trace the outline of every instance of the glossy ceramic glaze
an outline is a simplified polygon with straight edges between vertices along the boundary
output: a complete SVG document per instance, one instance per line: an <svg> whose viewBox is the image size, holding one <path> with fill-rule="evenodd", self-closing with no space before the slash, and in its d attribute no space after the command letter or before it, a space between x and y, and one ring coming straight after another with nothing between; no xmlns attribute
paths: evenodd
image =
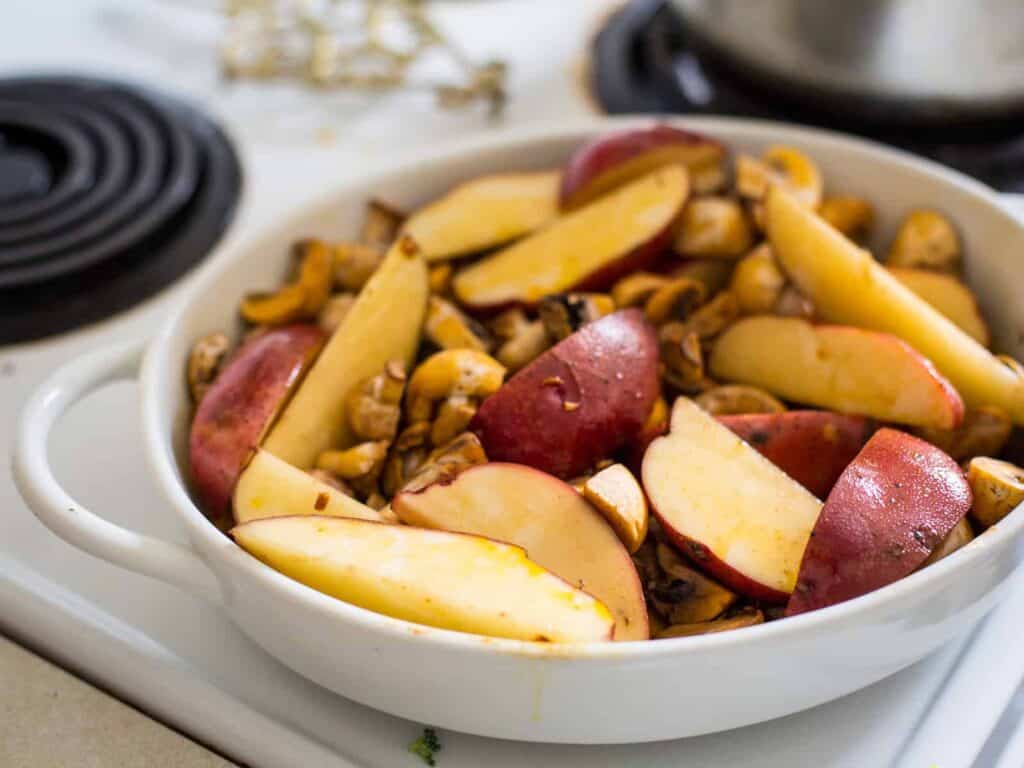
<svg viewBox="0 0 1024 768"><path fill-rule="evenodd" d="M952 556L883 590L822 611L735 632L654 642L557 646L489 639L418 626L372 613L319 594L271 570L242 551L207 521L188 494L185 451L191 407L183 375L190 343L210 330L237 329L236 306L242 293L274 286L287 271L290 243L300 237L346 238L356 234L365 200L372 195L409 208L474 175L501 170L558 166L582 140L644 120L597 119L489 137L454 148L422 153L374 177L339 184L338 192L239 247L199 280L191 296L148 347L141 370L145 440L152 469L170 507L188 532L191 548L144 537L115 526L84 509L62 491L46 465L45 438L51 424L69 404L108 380L138 375L142 345L109 348L81 358L56 373L28 403L19 431L14 473L26 500L43 522L62 537L102 558L171 582L219 602L241 628L282 662L326 687L372 707L432 725L495 737L555 742L606 743L664 739L717 731L775 718L842 696L902 669L973 625L998 601L1019 561L1024 515L1020 510ZM721 119L690 119L679 124L713 135L735 149L756 152L773 142L797 145L817 160L831 189L867 196L878 206L880 243L890 237L901 214L923 204L948 212L960 226L967 255L967 279L981 296L998 349L1020 357L1024 310L1016 295L1024 231L987 187L940 167L863 141L775 124Z"/></svg>

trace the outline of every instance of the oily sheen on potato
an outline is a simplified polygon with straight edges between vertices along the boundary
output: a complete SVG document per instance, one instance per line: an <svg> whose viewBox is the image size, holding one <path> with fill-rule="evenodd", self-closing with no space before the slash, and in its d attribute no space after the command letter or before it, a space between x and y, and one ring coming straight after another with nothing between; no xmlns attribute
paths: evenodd
<svg viewBox="0 0 1024 768"><path fill-rule="evenodd" d="M822 509L801 564L796 588L785 610L790 616L843 602L892 583L917 569L971 509L972 491L958 465L945 453L921 439L887 427L876 432L839 479Z"/></svg>
<svg viewBox="0 0 1024 768"><path fill-rule="evenodd" d="M478 435L490 460L525 464L563 478L579 475L637 435L660 392L657 369L658 349L655 333L638 309L618 311L587 325L547 351L515 375L483 403L469 427Z"/></svg>
<svg viewBox="0 0 1024 768"><path fill-rule="evenodd" d="M768 237L780 263L789 278L810 299L825 320L893 334L905 340L935 365L971 407L996 406L1006 411L1018 426L1024 424L1024 378L994 356L980 344L902 283L865 252L779 188L773 186L767 198L765 212Z"/></svg>
<svg viewBox="0 0 1024 768"><path fill-rule="evenodd" d="M243 467L321 347L325 336L317 326L297 324L271 330L244 344L216 379L199 404L192 422L189 441L189 454L192 484L204 507L217 517L228 512L232 492Z"/></svg>
<svg viewBox="0 0 1024 768"><path fill-rule="evenodd" d="M629 554L610 525L576 490L558 479L530 467L514 464L492 462L468 469L449 483L432 485L421 491L399 493L392 502L392 508L401 521L409 525L481 535L522 547L533 561L601 601L611 612L615 620L614 640L621 641L649 639L647 612L639 578Z"/></svg>
<svg viewBox="0 0 1024 768"><path fill-rule="evenodd" d="M642 480L654 513L667 537L696 565L733 590L753 598L773 602L785 602L795 586L801 558L822 504L802 487L716 419L687 398L680 397L673 406L669 433L652 442L643 459Z"/></svg>
<svg viewBox="0 0 1024 768"><path fill-rule="evenodd" d="M280 573L335 598L389 616L444 629L521 640L550 642L609 641L614 623L607 609L598 601L533 563L519 547L475 536L334 517L301 516L257 520L236 527L230 532L240 546Z"/></svg>

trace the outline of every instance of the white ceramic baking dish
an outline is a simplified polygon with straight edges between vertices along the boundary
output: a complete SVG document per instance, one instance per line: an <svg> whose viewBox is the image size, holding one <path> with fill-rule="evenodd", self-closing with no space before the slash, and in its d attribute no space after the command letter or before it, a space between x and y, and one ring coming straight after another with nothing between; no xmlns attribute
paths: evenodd
<svg viewBox="0 0 1024 768"><path fill-rule="evenodd" d="M778 717L842 696L898 671L974 625L999 599L1022 556L1023 513L1019 510L954 555L889 587L829 609L730 633L643 643L549 645L485 638L420 626L369 612L316 592L262 565L209 523L191 499L186 479L186 439L191 408L183 373L191 342L214 329L237 329L236 306L242 293L275 285L285 272L290 243L300 237L346 238L355 235L366 198L374 195L410 208L475 175L499 170L556 167L583 140L645 119L597 119L488 137L440 151L426 150L384 173L340 184L334 194L225 254L218 268L203 275L183 305L150 343L108 348L79 358L52 375L27 404L18 432L14 469L23 496L42 522L63 539L99 557L174 584L216 602L263 648L303 675L344 696L397 715L441 727L502 738L556 742L609 743L664 739L718 731ZM843 136L777 124L725 119L686 119L679 124L715 136L735 150L757 151L774 142L805 149L820 165L830 188L866 196L878 206L880 240L892 235L895 221L911 207L926 205L947 211L960 227L966 251L966 278L982 299L999 350L1024 358L1024 302L1020 301L1020 274L1024 259L1024 230L990 189L955 172L899 152ZM139 377L146 451L166 504L188 532L191 548L136 534L87 511L63 491L48 466L46 444L51 425L69 405L111 380Z"/></svg>

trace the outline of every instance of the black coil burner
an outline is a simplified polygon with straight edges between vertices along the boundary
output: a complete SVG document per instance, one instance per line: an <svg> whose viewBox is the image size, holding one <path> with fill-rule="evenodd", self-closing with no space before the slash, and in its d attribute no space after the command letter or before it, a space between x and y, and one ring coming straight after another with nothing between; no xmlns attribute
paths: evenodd
<svg viewBox="0 0 1024 768"><path fill-rule="evenodd" d="M826 98L823 94L801 90L751 71L741 71L689 34L678 15L666 0L632 0L609 18L595 39L592 50L591 87L602 107L610 113L669 113L733 115L802 123L856 133L935 159L975 177L1005 192L1024 192L1024 116L996 121L920 121L889 107L874 109L862 103L848 104Z"/></svg>
<svg viewBox="0 0 1024 768"><path fill-rule="evenodd" d="M27 77L0 80L0 343L26 341L61 332L116 314L165 288L208 254L231 221L241 189L241 171L237 156L224 133L214 123L188 104L148 88L110 81L77 77Z"/></svg>

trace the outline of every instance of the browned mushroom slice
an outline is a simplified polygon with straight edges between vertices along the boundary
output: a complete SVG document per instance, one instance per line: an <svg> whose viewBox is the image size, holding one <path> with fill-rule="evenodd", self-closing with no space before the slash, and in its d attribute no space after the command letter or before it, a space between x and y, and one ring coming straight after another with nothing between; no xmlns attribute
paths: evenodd
<svg viewBox="0 0 1024 768"><path fill-rule="evenodd" d="M330 248L323 241L312 239L298 243L296 249L301 258L298 281L305 293L305 299L303 309L305 317L315 317L322 309L328 300L332 288L334 259Z"/></svg>
<svg viewBox="0 0 1024 768"><path fill-rule="evenodd" d="M330 297L324 305L318 316L317 323L326 333L333 333L340 325L356 301L356 293L339 293Z"/></svg>
<svg viewBox="0 0 1024 768"><path fill-rule="evenodd" d="M452 303L437 296L431 296L428 305L427 316L424 325L424 335L439 348L446 349L469 349L485 352L489 350L492 342L485 328L460 310Z"/></svg>
<svg viewBox="0 0 1024 768"><path fill-rule="evenodd" d="M477 406L464 397L452 397L442 403L437 410L437 413L431 428L431 443L435 446L441 446L449 442L466 429L477 411Z"/></svg>
<svg viewBox="0 0 1024 768"><path fill-rule="evenodd" d="M402 490L411 491L420 490L438 482L449 482L464 470L487 461L486 455L478 437L474 433L464 432L446 444L430 453L424 462L402 487Z"/></svg>
<svg viewBox="0 0 1024 768"><path fill-rule="evenodd" d="M736 262L731 260L719 259L696 259L687 261L672 271L672 277L688 277L701 283L704 287L706 297L711 297L727 287Z"/></svg>
<svg viewBox="0 0 1024 768"><path fill-rule="evenodd" d="M997 523L1024 501L1024 470L1009 462L987 457L975 457L968 465L967 476L973 495L971 515L981 526L988 527Z"/></svg>
<svg viewBox="0 0 1024 768"><path fill-rule="evenodd" d="M368 441L340 451L325 451L316 459L316 468L328 471L345 481L365 497L376 491L378 479L383 469L389 446L387 441Z"/></svg>
<svg viewBox="0 0 1024 768"><path fill-rule="evenodd" d="M342 242L335 244L333 249L334 275L334 284L343 291L358 291L366 284L382 262L386 252L375 247L359 243Z"/></svg>
<svg viewBox="0 0 1024 768"><path fill-rule="evenodd" d="M370 199L367 204L363 223L360 235L360 241L364 244L383 251L387 249L396 238L401 225L405 219L405 214L388 204L376 199Z"/></svg>
<svg viewBox="0 0 1024 768"><path fill-rule="evenodd" d="M302 285L296 283L286 285L273 293L253 293L244 297L240 306L240 312L245 320L256 325L267 326L283 325L297 321L305 316L306 292Z"/></svg>
<svg viewBox="0 0 1024 768"><path fill-rule="evenodd" d="M865 199L849 195L825 196L819 209L819 215L835 228L847 237L853 238L865 234L873 224L874 212L872 205Z"/></svg>
<svg viewBox="0 0 1024 768"><path fill-rule="evenodd" d="M739 307L735 297L730 291L722 291L710 301L693 312L686 322L687 328L696 332L702 341L710 340L717 336L739 317Z"/></svg>
<svg viewBox="0 0 1024 768"><path fill-rule="evenodd" d="M399 360L388 361L381 373L359 383L349 395L346 401L346 413L350 427L356 436L364 440L378 440L391 441L395 436L401 415L400 406L405 387L406 379L404 364Z"/></svg>
<svg viewBox="0 0 1024 768"><path fill-rule="evenodd" d="M406 402L406 412L411 422L429 421L433 418L435 403L453 397L471 398L480 400L494 393L503 383L506 368L492 357L480 351L468 349L448 349L433 354L417 367L409 381Z"/></svg>
<svg viewBox="0 0 1024 768"><path fill-rule="evenodd" d="M951 222L941 214L928 210L918 210L910 213L901 225L887 255L886 264L890 266L929 269L944 272L958 272L960 265L960 247L959 238Z"/></svg>
<svg viewBox="0 0 1024 768"><path fill-rule="evenodd" d="M670 280L653 292L645 303L644 310L647 320L658 327L670 321L685 321L703 303L705 296L703 284L696 280L684 277L677 277Z"/></svg>
<svg viewBox="0 0 1024 768"><path fill-rule="evenodd" d="M227 335L221 332L216 332L202 337L195 343L190 351L187 366L187 381L193 402L198 403L214 381L226 357L231 345Z"/></svg>
<svg viewBox="0 0 1024 768"><path fill-rule="evenodd" d="M414 476L424 463L430 453L429 440L431 425L429 420L410 424L396 438L386 461L381 478L381 489L386 496L391 497L399 490Z"/></svg>
<svg viewBox="0 0 1024 768"><path fill-rule="evenodd" d="M693 636L728 631L757 625L764 622L764 614L759 610L752 608L747 608L733 616L705 622L685 624L675 624L668 627L657 635L657 639L664 639Z"/></svg>
<svg viewBox="0 0 1024 768"><path fill-rule="evenodd" d="M611 296L617 308L626 308L645 304L653 293L669 282L670 278L665 276L648 272L638 271L625 276L615 283L611 290Z"/></svg>
<svg viewBox="0 0 1024 768"><path fill-rule="evenodd" d="M706 378L703 354L698 333L692 330L684 323L672 322L662 326L659 330L659 345L661 360L660 373L665 380L678 390L689 393L701 391Z"/></svg>
<svg viewBox="0 0 1024 768"><path fill-rule="evenodd" d="M729 198L708 196L691 199L684 207L674 245L676 252L684 256L699 258L719 258L734 259L746 252L752 245L753 237L747 217L738 201Z"/></svg>
<svg viewBox="0 0 1024 768"><path fill-rule="evenodd" d="M785 405L769 393L756 387L740 385L721 385L703 392L695 398L695 402L703 409L714 415L724 415L758 413L780 413L786 410Z"/></svg>
<svg viewBox="0 0 1024 768"><path fill-rule="evenodd" d="M978 409L968 409L960 426L954 429L918 428L914 430L917 435L943 450L959 463L977 456L996 456L1000 454L1010 437L1012 430L1012 423L1007 413L1001 409L993 406L983 406Z"/></svg>
<svg viewBox="0 0 1024 768"><path fill-rule="evenodd" d="M430 292L435 295L442 295L448 292L450 286L453 273L453 268L450 262L446 262L431 267L428 272L428 280Z"/></svg>
<svg viewBox="0 0 1024 768"><path fill-rule="evenodd" d="M539 317L552 341L560 341L588 323L595 321L615 310L615 303L608 295L589 293L569 293L546 296L538 305Z"/></svg>
<svg viewBox="0 0 1024 768"><path fill-rule="evenodd" d="M544 325L539 319L521 326L516 335L503 343L496 353L497 360L511 372L515 372L526 366L551 346L551 339Z"/></svg>
<svg viewBox="0 0 1024 768"><path fill-rule="evenodd" d="M689 567L675 551L665 543L659 542L655 548L657 561L662 576L648 588L648 593L657 610L663 615L669 624L686 624L710 621L720 616L737 602L737 595L701 573Z"/></svg>
<svg viewBox="0 0 1024 768"><path fill-rule="evenodd" d="M751 251L738 262L731 278L729 289L735 297L740 310L744 314L762 314L771 313L775 308L786 285L787 281L776 260L769 244L763 243Z"/></svg>

